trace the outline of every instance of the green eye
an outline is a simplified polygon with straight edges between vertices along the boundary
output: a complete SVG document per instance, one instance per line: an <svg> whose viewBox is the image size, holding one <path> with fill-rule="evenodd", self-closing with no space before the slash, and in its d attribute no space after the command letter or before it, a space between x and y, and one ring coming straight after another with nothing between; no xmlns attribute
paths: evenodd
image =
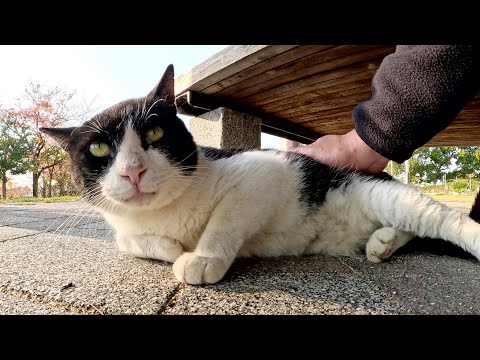
<svg viewBox="0 0 480 360"><path fill-rule="evenodd" d="M150 144L154 142L159 140L163 136L164 132L162 128L158 126L157 126L152 129L149 129L146 133L147 139L146 139L148 144Z"/></svg>
<svg viewBox="0 0 480 360"><path fill-rule="evenodd" d="M104 157L110 154L110 148L106 143L100 142L94 142L90 144L89 149L92 155L96 156L97 157Z"/></svg>

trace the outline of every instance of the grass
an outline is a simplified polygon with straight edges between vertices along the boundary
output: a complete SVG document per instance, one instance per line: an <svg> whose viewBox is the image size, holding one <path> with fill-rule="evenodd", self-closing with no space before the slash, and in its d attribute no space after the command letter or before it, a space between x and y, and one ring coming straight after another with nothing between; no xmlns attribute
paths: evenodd
<svg viewBox="0 0 480 360"><path fill-rule="evenodd" d="M475 198L475 195L459 195L439 194L433 195L425 194L428 196L438 201L451 201L464 202L468 202L473 203Z"/></svg>
<svg viewBox="0 0 480 360"><path fill-rule="evenodd" d="M18 198L12 199L0 200L0 203L4 204L13 203L27 204L36 203L46 203L61 202L65 202L76 201L80 199L80 196L58 196L60 197L40 198Z"/></svg>

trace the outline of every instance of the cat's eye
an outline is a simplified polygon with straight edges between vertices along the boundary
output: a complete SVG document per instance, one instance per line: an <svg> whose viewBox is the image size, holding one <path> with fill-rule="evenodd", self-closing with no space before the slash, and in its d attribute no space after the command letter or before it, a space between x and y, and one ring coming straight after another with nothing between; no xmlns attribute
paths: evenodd
<svg viewBox="0 0 480 360"><path fill-rule="evenodd" d="M156 126L152 129L149 129L146 133L146 140L148 144L150 144L158 140L163 137L164 131L160 126Z"/></svg>
<svg viewBox="0 0 480 360"><path fill-rule="evenodd" d="M105 143L101 142L92 142L89 147L89 150L91 154L97 157L104 157L110 154L111 151L109 146Z"/></svg>

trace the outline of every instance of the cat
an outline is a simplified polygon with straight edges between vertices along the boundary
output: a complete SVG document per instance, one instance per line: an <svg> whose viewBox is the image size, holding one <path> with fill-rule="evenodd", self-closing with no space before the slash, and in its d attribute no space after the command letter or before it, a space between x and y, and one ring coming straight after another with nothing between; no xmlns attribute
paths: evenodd
<svg viewBox="0 0 480 360"><path fill-rule="evenodd" d="M378 263L390 258L393 253L416 236L445 239L480 259L480 225L462 213L435 201L384 173L374 175L333 169L301 154L274 150L220 149L198 146L177 113L174 95L174 68L170 64L155 88L144 97L121 102L101 112L78 127L62 128L40 128L42 132L54 138L70 155L73 181L88 202L100 211L116 232L116 242L120 250L138 257L162 260L173 264L173 273L178 280L190 284L213 284L221 280L237 257L273 257L285 255L328 254L334 256L355 256L363 250L368 260Z"/></svg>

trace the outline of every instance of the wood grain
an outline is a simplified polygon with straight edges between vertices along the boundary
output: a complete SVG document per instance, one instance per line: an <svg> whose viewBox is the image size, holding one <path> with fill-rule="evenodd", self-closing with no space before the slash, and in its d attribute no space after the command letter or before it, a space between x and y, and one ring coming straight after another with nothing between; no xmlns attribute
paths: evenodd
<svg viewBox="0 0 480 360"><path fill-rule="evenodd" d="M175 94L180 95L188 90L199 91L253 65L260 63L266 59L299 46L297 45L277 45L273 46L263 45L237 45L228 47L195 67L187 73L181 75L175 79Z"/></svg>
<svg viewBox="0 0 480 360"><path fill-rule="evenodd" d="M318 90L333 88L347 84L366 81L370 83L377 69L378 68L369 63L370 70L354 73L344 76L343 75L347 71L342 71L343 69L331 71L326 73L322 73L311 77L307 79L302 79L292 82L280 87L272 89L256 94L254 96L238 99L244 103L253 104L257 106L277 102L298 95L312 93ZM268 91L268 96L265 96ZM380 63L381 59L377 61Z"/></svg>
<svg viewBox="0 0 480 360"><path fill-rule="evenodd" d="M214 95L229 96L237 99L245 97L301 79L307 78L316 74L356 63L377 59L390 53L392 49L387 47L376 46L359 52L364 47L356 46L342 46L342 52L336 48L326 50L320 53L322 57L315 56L305 58L300 61L293 62L282 68L267 72L255 77L252 81L245 81L218 92ZM338 57L340 53L342 57Z"/></svg>
<svg viewBox="0 0 480 360"><path fill-rule="evenodd" d="M306 45L302 46L299 46L270 58L266 58L261 64L257 64L248 68L210 86L202 90L203 93L208 94L213 94L231 86L235 85L241 82L248 81L253 77L269 71L273 69L278 68L292 61L297 61L300 59L313 54L317 54L327 49L334 47L334 45Z"/></svg>
<svg viewBox="0 0 480 360"><path fill-rule="evenodd" d="M325 101L335 99L341 102L343 98L354 94L370 92L370 79L363 82L357 82L345 84L340 87L315 90L315 91L308 93L290 97L287 99L283 99L277 102L264 105L257 106L264 111L273 112L277 112L288 109L304 107L310 105L319 104Z"/></svg>
<svg viewBox="0 0 480 360"><path fill-rule="evenodd" d="M297 117L301 115L307 114L324 110L330 110L342 107L349 105L355 105L362 101L366 100L370 98L371 94L370 90L355 94L336 99L332 99L319 102L296 107L292 107L289 109L285 109L278 111L270 111L274 115L280 117L292 116Z"/></svg>

